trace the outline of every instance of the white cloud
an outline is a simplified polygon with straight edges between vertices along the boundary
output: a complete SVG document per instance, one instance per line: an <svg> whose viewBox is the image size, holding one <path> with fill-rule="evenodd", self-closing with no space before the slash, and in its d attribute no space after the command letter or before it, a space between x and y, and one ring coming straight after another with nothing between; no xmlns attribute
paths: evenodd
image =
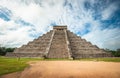
<svg viewBox="0 0 120 78"><path fill-rule="evenodd" d="M113 4L110 4L107 8L102 11L102 20L106 20L109 19L118 8L115 3L111 3Z"/></svg>
<svg viewBox="0 0 120 78"><path fill-rule="evenodd" d="M33 39L30 37L29 36L30 32L27 32L32 28L28 27L22 27L18 24L17 24L13 21L5 21L1 19L0 20L0 45L10 47L18 47L22 44L24 44Z"/></svg>
<svg viewBox="0 0 120 78"><path fill-rule="evenodd" d="M0 39L1 43L0 44L4 44L4 46L20 46L24 44L33 39L34 38L29 35L32 34L37 34L41 35L44 33L45 33L51 29L52 29L52 26L49 25L52 23L63 25L67 25L69 30L70 30L75 33L81 32L81 33L87 28L84 26L86 23L90 23L90 25L91 25L89 29L91 32L83 36L85 38L95 44L101 47L105 47L111 48L113 44L115 46L113 49L119 45L116 41L120 39L119 38L113 39L110 40L114 43L110 43L109 41L109 37L110 38L119 34L114 33L113 36L112 35L113 32L118 31L116 28L116 30L112 29L108 30L107 29L103 31L99 30L99 28L101 25L99 21L94 19L92 14L93 14L94 9L90 8L92 9L86 11L84 7L84 2L88 0L67 0L68 1L66 5L65 2L66 0L0 0L0 6L3 7L4 7L10 10L12 14L11 15L11 20L9 21L5 21L2 19L0 19ZM118 7L114 5L116 4L112 4L102 11L102 19L108 19L113 13L117 8ZM31 26L27 26L16 22L16 20L18 20L21 19L29 23L33 25ZM89 3L92 5L96 3L96 0L91 0L93 1ZM111 34L106 34L106 33L110 33ZM30 31L33 30L34 28L34 31ZM104 40L108 40L108 41L106 41Z"/></svg>
<svg viewBox="0 0 120 78"><path fill-rule="evenodd" d="M120 42L119 43L120 39L120 35L119 34L120 32L118 28L113 28L115 29L110 29L100 30L98 29L87 34L82 37L83 38L84 38L88 41L90 41L94 44L99 46L101 48L105 48L114 49L114 50L118 48L119 48Z"/></svg>
<svg viewBox="0 0 120 78"><path fill-rule="evenodd" d="M5 7L10 10L11 10L12 14L11 21L5 21L1 19L0 20L1 24L0 22L0 33L5 35L0 35L0 38L1 44L4 44L4 46L19 46L31 40L31 37L28 35L33 33L32 32L28 30L32 30L30 29L34 28L35 30L34 34L35 33L40 33L40 35L47 32L47 31L51 29L51 27L47 25L50 25L51 21L53 21L59 19L62 13L61 11L63 10L62 3L64 2L63 0L59 0L59 2L58 2L55 0L53 0L53 3L58 3L54 5L51 5L51 0L50 0L46 2L47 1L42 1L42 8L41 5L35 3L34 0L28 1L28 2L26 1L24 2L20 0L15 1L17 0L8 1L10 0L3 0L1 1L0 2L0 6ZM21 25L15 22L17 20L18 20L21 19L25 21L31 23L29 24L33 24L33 26L34 27L28 26L27 27L23 25ZM15 30L10 30L13 29ZM38 1L39 3L39 0Z"/></svg>

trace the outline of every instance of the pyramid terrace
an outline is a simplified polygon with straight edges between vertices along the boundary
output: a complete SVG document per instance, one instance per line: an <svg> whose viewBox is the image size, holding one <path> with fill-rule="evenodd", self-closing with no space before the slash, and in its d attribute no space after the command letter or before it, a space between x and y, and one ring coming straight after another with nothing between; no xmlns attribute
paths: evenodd
<svg viewBox="0 0 120 78"><path fill-rule="evenodd" d="M69 30L67 30L67 26L53 26L53 30L51 30L45 34L44 34L37 39L35 39L32 41L28 42L28 44L26 45L21 46L20 48L16 48L14 52L12 53L7 53L6 56L11 57L32 57L49 58L69 58L67 59L71 58L75 59L82 58L90 58L105 57L109 57L112 55L108 53L107 53L102 49L101 49L95 45L91 45L93 44L89 42L84 39L83 39L79 36L78 36Z"/></svg>

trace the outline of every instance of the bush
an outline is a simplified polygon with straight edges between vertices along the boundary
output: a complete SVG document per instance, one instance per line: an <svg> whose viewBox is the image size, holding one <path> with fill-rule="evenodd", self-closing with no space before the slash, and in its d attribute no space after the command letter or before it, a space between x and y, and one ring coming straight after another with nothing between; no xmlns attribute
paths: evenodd
<svg viewBox="0 0 120 78"><path fill-rule="evenodd" d="M113 50L106 49L106 51L111 53L114 57L120 57L120 49L115 50L117 51Z"/></svg>
<svg viewBox="0 0 120 78"><path fill-rule="evenodd" d="M0 55L4 56L7 52L13 52L15 48L12 48L0 47Z"/></svg>

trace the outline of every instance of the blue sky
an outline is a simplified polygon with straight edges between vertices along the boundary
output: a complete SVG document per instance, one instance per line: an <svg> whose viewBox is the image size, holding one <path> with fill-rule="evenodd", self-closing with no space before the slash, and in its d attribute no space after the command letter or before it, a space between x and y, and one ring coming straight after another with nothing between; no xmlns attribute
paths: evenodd
<svg viewBox="0 0 120 78"><path fill-rule="evenodd" d="M120 48L120 0L0 0L0 46L13 47L19 47L24 44L26 44L34 39L51 30L53 25L67 25L69 30L80 36L95 45L96 45L101 48L106 48L114 50Z"/></svg>

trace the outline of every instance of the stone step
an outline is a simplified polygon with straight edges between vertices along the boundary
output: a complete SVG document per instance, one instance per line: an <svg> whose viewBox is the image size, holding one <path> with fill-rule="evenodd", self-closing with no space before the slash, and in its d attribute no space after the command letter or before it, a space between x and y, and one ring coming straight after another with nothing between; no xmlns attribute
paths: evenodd
<svg viewBox="0 0 120 78"><path fill-rule="evenodd" d="M18 49L15 50L14 53L19 53L20 52L24 53L33 52L35 53L40 52L45 53L46 52L46 48L47 48L49 43L50 43L51 36L53 32L54 31L49 31L51 32L46 32L48 33L44 34L37 39L35 39L32 41L31 41L26 45L24 45ZM22 56L23 56L23 55L22 54ZM33 54L33 56L34 56L34 55Z"/></svg>
<svg viewBox="0 0 120 78"><path fill-rule="evenodd" d="M42 53L30 53L26 52L22 53L20 52L18 53L7 53L6 56L9 57L39 57L44 58L44 54Z"/></svg>
<svg viewBox="0 0 120 78"><path fill-rule="evenodd" d="M24 49L20 48L22 49L16 49L14 53L22 52L22 53L26 52L24 53L28 52L32 52L36 53L37 52L43 52L43 53L47 50L43 49Z"/></svg>
<svg viewBox="0 0 120 78"><path fill-rule="evenodd" d="M66 29L68 28L65 26L61 27L63 26L56 26L52 28L54 29L52 30L51 30L45 34L42 35L36 39L35 39L32 41L28 42L28 44L26 45L24 45L19 48L15 49L16 50L12 53L14 54L7 53L6 56L14 56L14 55L22 57L39 57L56 58L68 58L72 56L72 58L86 58L101 57L110 56L110 54L106 53L104 50L100 49L95 45L93 45L93 44L89 42L84 39L83 39L79 36L78 36L72 32Z"/></svg>
<svg viewBox="0 0 120 78"><path fill-rule="evenodd" d="M55 31L55 32L51 45L50 49L47 56L49 57L47 58L68 58L69 57L68 52L66 40L65 36L66 38L65 32L61 30L62 31L57 30L59 31Z"/></svg>

